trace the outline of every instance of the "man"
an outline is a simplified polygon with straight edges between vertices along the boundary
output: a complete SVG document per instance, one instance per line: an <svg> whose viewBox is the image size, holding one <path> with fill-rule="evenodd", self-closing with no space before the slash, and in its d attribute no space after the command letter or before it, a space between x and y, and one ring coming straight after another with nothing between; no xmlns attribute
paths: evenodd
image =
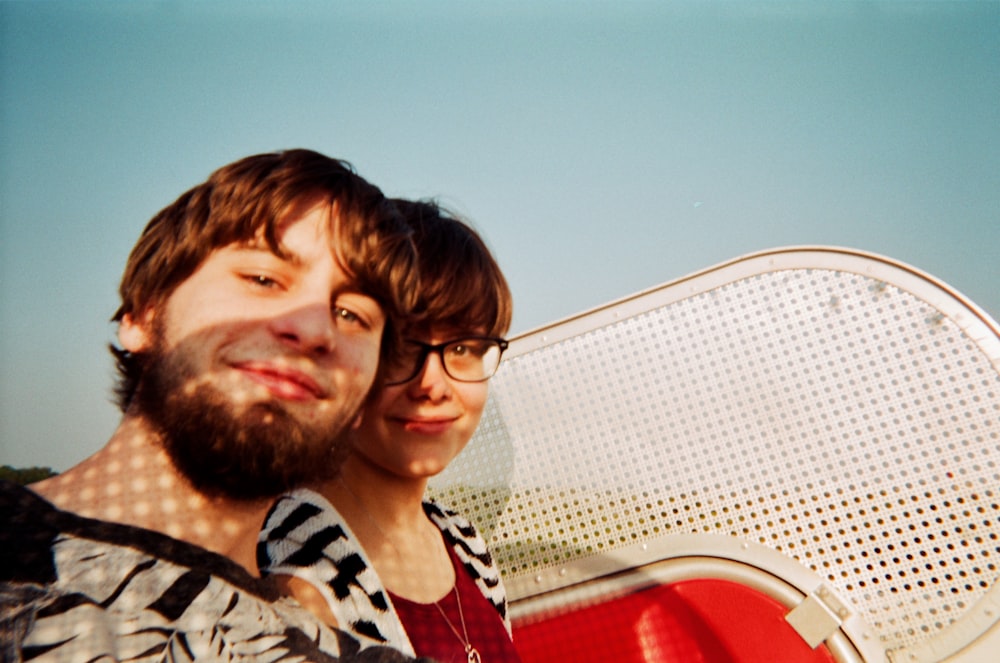
<svg viewBox="0 0 1000 663"><path fill-rule="evenodd" d="M377 190L340 162L303 149L248 157L220 169L151 219L131 254L121 283L117 356L120 377L116 391L124 418L103 449L64 473L25 489L4 485L0 492L0 652L2 660L75 661L108 660L334 660L355 654L358 642L317 622L259 578L254 560L257 535L273 496L300 483L328 477L340 466L340 433L352 423L375 378L380 351L392 349L393 319L408 312L415 289L415 257L407 228ZM392 653L365 650L365 658Z"/></svg>

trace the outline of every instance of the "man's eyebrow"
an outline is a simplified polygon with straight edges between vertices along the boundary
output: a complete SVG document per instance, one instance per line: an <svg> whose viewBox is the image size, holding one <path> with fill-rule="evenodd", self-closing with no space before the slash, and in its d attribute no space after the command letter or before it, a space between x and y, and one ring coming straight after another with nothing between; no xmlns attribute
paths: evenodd
<svg viewBox="0 0 1000 663"><path fill-rule="evenodd" d="M239 243L235 246L237 250L256 253L266 253L276 257L292 266L298 267L305 263L301 255L279 244L277 252L267 241L260 238L255 238L244 242Z"/></svg>
<svg viewBox="0 0 1000 663"><path fill-rule="evenodd" d="M276 253L265 239L256 238L245 242L237 243L234 249L251 253L264 253L276 257L292 267L301 267L306 263L301 255L283 246L279 246L281 253ZM338 294L356 294L375 299L374 295L364 289L355 276L347 274L345 269L346 279L338 289Z"/></svg>

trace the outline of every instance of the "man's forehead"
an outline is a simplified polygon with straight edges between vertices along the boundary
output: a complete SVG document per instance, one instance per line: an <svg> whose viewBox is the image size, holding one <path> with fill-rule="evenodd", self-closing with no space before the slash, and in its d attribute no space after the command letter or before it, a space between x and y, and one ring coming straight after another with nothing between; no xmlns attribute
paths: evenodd
<svg viewBox="0 0 1000 663"><path fill-rule="evenodd" d="M271 250L278 249L281 253L294 250L285 239L291 231L296 235L292 242L300 245L298 250L313 248L314 244L319 243L333 251L334 211L327 201L313 199L308 204L300 203L293 206L279 218L271 223L260 225L251 237L237 243L244 247Z"/></svg>

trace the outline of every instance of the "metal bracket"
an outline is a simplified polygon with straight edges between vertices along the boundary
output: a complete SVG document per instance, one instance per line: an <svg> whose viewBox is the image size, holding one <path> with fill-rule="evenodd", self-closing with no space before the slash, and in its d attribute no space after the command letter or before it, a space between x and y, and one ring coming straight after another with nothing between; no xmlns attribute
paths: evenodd
<svg viewBox="0 0 1000 663"><path fill-rule="evenodd" d="M835 632L850 614L848 609L827 586L823 585L809 595L786 615L785 619L810 647L814 649Z"/></svg>

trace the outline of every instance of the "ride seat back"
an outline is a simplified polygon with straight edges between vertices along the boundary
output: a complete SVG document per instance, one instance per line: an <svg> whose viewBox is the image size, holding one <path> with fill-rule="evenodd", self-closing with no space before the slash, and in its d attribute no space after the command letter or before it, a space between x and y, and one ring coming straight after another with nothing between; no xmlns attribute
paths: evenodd
<svg viewBox="0 0 1000 663"><path fill-rule="evenodd" d="M940 660L943 652L956 652L996 621L1000 515L1000 337L993 319L948 286L900 262L851 250L813 247L774 250L739 259L514 338L496 377L479 430L465 452L431 484L432 495L468 515L486 534L506 580L515 621L530 619L525 606L538 596L549 596L557 613L559 597L575 586L678 556L678 536L712 537L712 547L729 550L733 544L766 549L805 573L793 582L803 600L821 591L844 608L857 625L850 637L868 661L891 652L909 661Z"/></svg>

